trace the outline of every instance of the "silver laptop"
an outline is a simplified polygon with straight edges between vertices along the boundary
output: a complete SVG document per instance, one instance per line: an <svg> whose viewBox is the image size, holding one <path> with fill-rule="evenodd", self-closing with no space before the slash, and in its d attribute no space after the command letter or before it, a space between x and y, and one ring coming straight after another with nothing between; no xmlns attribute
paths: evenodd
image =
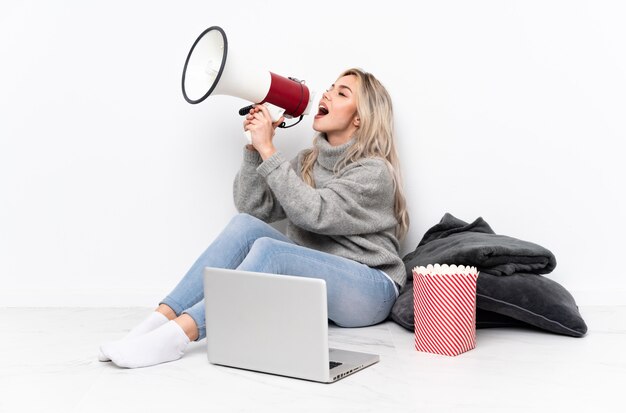
<svg viewBox="0 0 626 413"><path fill-rule="evenodd" d="M379 355L328 348L328 328L326 284L324 280L318 279L205 267L204 272L204 285L206 316L207 354L210 363L326 383L334 382L379 361Z"/></svg>

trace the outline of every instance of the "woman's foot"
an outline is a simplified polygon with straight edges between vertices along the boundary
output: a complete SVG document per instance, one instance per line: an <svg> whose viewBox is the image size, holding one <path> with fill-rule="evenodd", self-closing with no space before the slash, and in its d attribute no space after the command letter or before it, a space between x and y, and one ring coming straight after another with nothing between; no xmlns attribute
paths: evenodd
<svg viewBox="0 0 626 413"><path fill-rule="evenodd" d="M189 338L183 329L177 322L172 320L149 332L142 335L131 338L127 338L101 346L101 352L114 363L120 367L132 368L145 367L176 360L182 357L187 347L190 342Z"/></svg>
<svg viewBox="0 0 626 413"><path fill-rule="evenodd" d="M138 325L131 330L122 340L130 339L144 334L149 332L163 325L168 322L170 318L158 311L153 312L145 319ZM98 357L99 361L105 362L112 361L100 351Z"/></svg>

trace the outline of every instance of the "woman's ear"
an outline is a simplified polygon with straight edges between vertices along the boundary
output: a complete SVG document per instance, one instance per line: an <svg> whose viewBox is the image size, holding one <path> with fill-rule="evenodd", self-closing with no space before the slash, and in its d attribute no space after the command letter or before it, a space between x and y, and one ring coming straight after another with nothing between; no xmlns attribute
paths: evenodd
<svg viewBox="0 0 626 413"><path fill-rule="evenodd" d="M359 127L360 125L360 119L358 115L354 117L353 124L355 127Z"/></svg>

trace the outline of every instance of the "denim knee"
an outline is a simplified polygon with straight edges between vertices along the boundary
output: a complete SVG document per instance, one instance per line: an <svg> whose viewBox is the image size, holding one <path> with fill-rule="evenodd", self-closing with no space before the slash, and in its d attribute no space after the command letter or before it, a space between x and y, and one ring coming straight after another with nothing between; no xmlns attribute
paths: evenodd
<svg viewBox="0 0 626 413"><path fill-rule="evenodd" d="M277 251L277 246L284 242L268 237L260 237L254 241L247 256L241 264L239 268L244 270L253 271L277 273L280 273L280 260L273 259Z"/></svg>

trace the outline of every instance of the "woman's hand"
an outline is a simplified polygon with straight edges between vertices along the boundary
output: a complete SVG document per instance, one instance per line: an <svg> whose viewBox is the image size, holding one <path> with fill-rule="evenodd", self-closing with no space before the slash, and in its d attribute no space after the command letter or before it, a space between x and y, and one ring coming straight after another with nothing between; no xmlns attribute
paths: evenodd
<svg viewBox="0 0 626 413"><path fill-rule="evenodd" d="M249 131L251 135L252 145L259 153L264 160L270 157L276 150L272 141L276 128L284 119L284 117L273 123L268 109L263 105L258 104L250 110L249 114L246 117L243 124L245 131Z"/></svg>

